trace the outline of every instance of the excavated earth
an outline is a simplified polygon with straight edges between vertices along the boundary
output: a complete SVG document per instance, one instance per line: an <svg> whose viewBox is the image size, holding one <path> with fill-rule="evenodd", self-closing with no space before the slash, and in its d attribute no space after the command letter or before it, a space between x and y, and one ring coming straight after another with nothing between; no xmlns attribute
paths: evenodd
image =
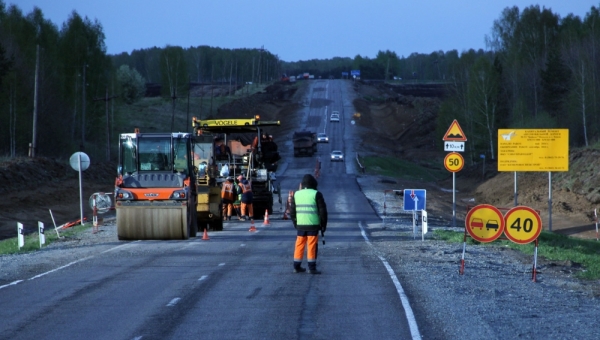
<svg viewBox="0 0 600 340"><path fill-rule="evenodd" d="M389 155L410 161L432 171L443 170L444 152L440 143L441 137L436 135L435 121L440 103L438 90L412 91L425 97L398 94L399 90L389 86L355 83L356 96L354 107L362 115L357 124L358 131L363 135L363 143L357 146L359 155ZM16 236L16 222L24 223L26 232L37 231L37 220L53 226L50 210L57 225L80 219L80 199L78 173L71 168L67 159L32 158L13 158L0 162L0 239ZM552 231L583 238L595 238L594 210L600 201L600 177L596 175L599 150L588 148L571 151L570 172L553 175L552 192ZM263 120L281 120L281 127L270 131L276 141L294 130L298 108L302 106L305 86L298 84L294 86L275 84L259 93L242 98L219 108L219 118L250 117L259 113ZM462 225L468 206L484 203L510 208L514 205L514 173L497 173L494 162L488 162L483 173L483 163L467 166L456 175L456 218L458 226ZM398 177L376 176L366 170L372 187L382 189L422 188L428 190L428 212L451 223L452 217L452 178L450 173L442 180L435 182L402 179ZM548 207L548 175L544 173L520 173L518 179L518 203L539 210L545 230L549 224ZM95 192L112 192L116 166L113 162L96 162L92 160L90 168L82 173L84 217L91 216L88 199Z"/></svg>

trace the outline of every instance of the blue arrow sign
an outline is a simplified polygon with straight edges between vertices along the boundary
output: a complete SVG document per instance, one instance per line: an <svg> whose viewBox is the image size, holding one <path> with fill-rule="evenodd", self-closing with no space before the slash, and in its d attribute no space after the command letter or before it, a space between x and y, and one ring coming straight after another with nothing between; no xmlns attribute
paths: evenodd
<svg viewBox="0 0 600 340"><path fill-rule="evenodd" d="M406 211L415 210L426 210L426 190L422 189L404 189L404 205L403 209Z"/></svg>

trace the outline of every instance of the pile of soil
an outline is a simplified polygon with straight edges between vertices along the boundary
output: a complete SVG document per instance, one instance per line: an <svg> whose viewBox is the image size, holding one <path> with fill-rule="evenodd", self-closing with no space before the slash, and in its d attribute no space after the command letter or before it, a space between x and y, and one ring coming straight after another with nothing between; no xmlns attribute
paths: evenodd
<svg viewBox="0 0 600 340"><path fill-rule="evenodd" d="M354 84L357 97L353 103L361 118L357 120L357 130L362 136L363 143L357 146L360 155L386 155L401 158L426 167L438 164L438 169L444 169L443 160L446 154L439 145L435 122L442 99L428 93L426 97L404 95L386 85L358 83ZM48 227L53 225L49 210L53 213L57 225L80 219L79 173L70 167L68 161L39 157L34 159L22 158L11 159L0 163L0 239L16 236L16 222L24 223L27 232L37 231L37 221L43 221ZM552 191L552 231L584 238L595 238L594 210L600 201L600 178L595 175L600 151L590 148L571 151L570 172L553 174ZM268 131L277 143L294 130L308 83L293 84L278 83L270 86L260 93L245 97L219 108L219 118L249 118L257 114L264 120L281 120L281 126ZM469 207L484 203L507 208L514 206L514 173L497 173L495 163L487 162L484 171L483 164L466 167L456 174L456 219L463 220ZM453 217L452 191L453 187L452 175L448 172L448 177L438 182L410 181L379 176L373 178L374 183L384 189L420 188L428 190L427 210L430 214L451 221ZM518 203L539 210L545 230L549 224L548 205L548 173L519 173L518 178ZM93 163L82 174L84 216L92 216L88 201L95 192L112 192L116 171L116 163Z"/></svg>

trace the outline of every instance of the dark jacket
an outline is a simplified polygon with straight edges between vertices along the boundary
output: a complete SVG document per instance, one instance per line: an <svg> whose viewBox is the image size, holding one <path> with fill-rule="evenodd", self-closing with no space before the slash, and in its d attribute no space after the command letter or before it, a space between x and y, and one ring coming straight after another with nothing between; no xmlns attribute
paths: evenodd
<svg viewBox="0 0 600 340"><path fill-rule="evenodd" d="M319 217L320 225L297 225L297 212L296 210L295 195L292 199L290 211L290 216L293 222L294 226L297 230L308 231L316 231L320 230L324 232L326 231L328 218L327 209L323 194L321 192L317 191L315 198L317 208ZM317 190L317 181L312 175L308 174L303 177L301 186L304 190L305 188Z"/></svg>

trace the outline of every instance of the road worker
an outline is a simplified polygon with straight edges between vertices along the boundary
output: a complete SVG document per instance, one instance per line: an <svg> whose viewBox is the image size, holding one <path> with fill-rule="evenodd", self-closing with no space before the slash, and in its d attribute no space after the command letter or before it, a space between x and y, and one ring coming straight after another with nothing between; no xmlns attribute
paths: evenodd
<svg viewBox="0 0 600 340"><path fill-rule="evenodd" d="M307 248L307 256L308 269L310 274L321 274L316 267L318 248L318 235L320 230L323 236L326 230L328 217L326 204L323 196L321 192L317 191L317 181L311 174L306 174L303 178L299 190L292 196L291 203L290 216L297 231L297 235L294 254L293 273L299 273L307 271L301 265L303 260L305 248Z"/></svg>
<svg viewBox="0 0 600 340"><path fill-rule="evenodd" d="M222 215L224 220L231 220L231 218L233 207L233 203L235 200L235 187L233 179L229 176L224 183L223 181L221 194L222 202Z"/></svg>
<svg viewBox="0 0 600 340"><path fill-rule="evenodd" d="M251 184L251 182L243 178L241 182L240 187L242 189L241 208L242 219L250 219L253 223L253 194Z"/></svg>
<svg viewBox="0 0 600 340"><path fill-rule="evenodd" d="M236 199L233 204L233 207L237 216L240 221L245 221L245 219L242 214L241 212L241 208L242 192L241 183L244 178L243 175L240 175L236 178L235 183L235 187Z"/></svg>

